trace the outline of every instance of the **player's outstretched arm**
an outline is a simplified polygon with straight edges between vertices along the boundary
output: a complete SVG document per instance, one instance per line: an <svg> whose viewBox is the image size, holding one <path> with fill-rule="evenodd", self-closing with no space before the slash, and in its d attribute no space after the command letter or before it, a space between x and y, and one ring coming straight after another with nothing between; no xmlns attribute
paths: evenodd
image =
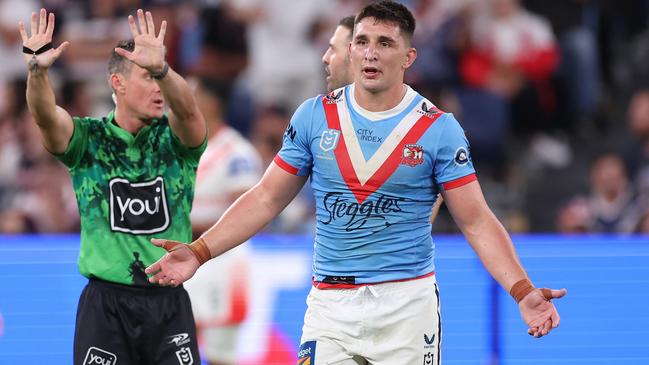
<svg viewBox="0 0 649 365"><path fill-rule="evenodd" d="M52 39L55 23L55 13L47 13L46 9L41 9L39 14L33 12L31 16L31 27L29 35L23 22L19 22L19 31L22 39L24 58L28 68L26 100L30 111L41 131L44 146L52 153L63 153L66 149L74 129L71 117L64 109L56 105L55 95L49 82L48 69L69 45L69 42L64 42L55 49L52 44Z"/></svg>
<svg viewBox="0 0 649 365"><path fill-rule="evenodd" d="M475 251L488 271L515 299L519 305L522 318L529 327L528 332L536 337L540 337L547 334L559 324L560 317L551 300L565 295L565 289L559 290L554 290L534 288L518 258L510 238L505 229L488 207L477 180L463 186L444 192L444 199L451 214L469 243Z"/></svg>
<svg viewBox="0 0 649 365"><path fill-rule="evenodd" d="M128 21L135 45L133 53L121 48L116 48L115 52L150 72L160 87L162 93L172 112L169 119L172 130L186 146L195 147L203 143L207 133L206 126L203 116L198 107L190 87L180 75L170 68L165 59L165 52L164 39L166 31L167 23L163 20L160 26L159 32L156 36L155 25L152 14L139 9L137 13L137 23L133 16L129 14Z"/></svg>
<svg viewBox="0 0 649 365"><path fill-rule="evenodd" d="M285 208L299 192L306 180L306 176L296 176L285 171L273 162L269 167L259 183L236 200L217 222L198 239L189 245L180 244L176 242L163 240L151 240L155 245L167 249L168 253L155 263L146 269L146 273L151 275L150 282L162 285L178 285L189 279L202 263L225 252L246 241L263 228Z"/></svg>

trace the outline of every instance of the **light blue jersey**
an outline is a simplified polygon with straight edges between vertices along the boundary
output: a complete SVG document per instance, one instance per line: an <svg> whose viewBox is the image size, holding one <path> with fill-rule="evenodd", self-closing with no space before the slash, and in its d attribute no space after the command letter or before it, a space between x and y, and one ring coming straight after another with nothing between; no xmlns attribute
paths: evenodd
<svg viewBox="0 0 649 365"><path fill-rule="evenodd" d="M429 101L408 87L405 97L397 107L385 112L370 112L357 105L353 97L354 84L325 95L306 100L294 114L284 136L283 146L274 162L290 173L303 176L309 175L316 202L316 228L313 269L314 281L335 284L363 284L415 278L434 272L434 248L429 220L433 204L440 189L453 189L475 180L475 172L470 158L468 142L461 127L452 114L442 112Z"/></svg>

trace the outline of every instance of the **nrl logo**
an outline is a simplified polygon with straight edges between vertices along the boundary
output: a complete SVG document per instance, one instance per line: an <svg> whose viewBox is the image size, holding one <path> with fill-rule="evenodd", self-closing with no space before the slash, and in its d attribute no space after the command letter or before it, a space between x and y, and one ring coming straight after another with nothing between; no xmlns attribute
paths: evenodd
<svg viewBox="0 0 649 365"><path fill-rule="evenodd" d="M326 102L330 104L339 102L343 93L344 90L341 87L338 92L334 91L333 91L327 95L325 97Z"/></svg>

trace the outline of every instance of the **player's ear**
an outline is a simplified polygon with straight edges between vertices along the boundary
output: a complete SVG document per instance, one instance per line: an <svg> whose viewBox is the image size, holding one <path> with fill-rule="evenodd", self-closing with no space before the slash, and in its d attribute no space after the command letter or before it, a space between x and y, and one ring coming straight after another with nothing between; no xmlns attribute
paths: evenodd
<svg viewBox="0 0 649 365"><path fill-rule="evenodd" d="M118 73L114 73L109 76L109 82L111 87L114 91L116 93L124 93L125 89L124 76Z"/></svg>
<svg viewBox="0 0 649 365"><path fill-rule="evenodd" d="M403 68L406 69L410 67L414 62L417 56L417 51L414 47L410 47L412 48L409 48L407 53L403 64Z"/></svg>

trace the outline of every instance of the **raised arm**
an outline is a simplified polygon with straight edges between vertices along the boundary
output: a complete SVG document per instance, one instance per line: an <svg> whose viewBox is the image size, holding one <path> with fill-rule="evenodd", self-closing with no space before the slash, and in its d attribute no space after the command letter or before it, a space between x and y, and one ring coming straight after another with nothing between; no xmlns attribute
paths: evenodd
<svg viewBox="0 0 649 365"><path fill-rule="evenodd" d="M68 46L69 42L64 42L57 48L52 48L52 38L55 22L55 17L54 13L47 14L46 9L41 9L39 15L33 11L31 18L31 35L28 35L23 22L19 22L19 30L23 43L25 60L28 68L26 99L29 110L40 129L43 139L43 146L52 153L62 153L66 150L74 129L72 119L68 112L56 105L55 95L50 84L48 74L49 68Z"/></svg>
<svg viewBox="0 0 649 365"><path fill-rule="evenodd" d="M148 280L161 285L178 285L187 280L193 275L200 265L210 258L215 257L244 242L258 232L282 211L299 192L306 181L306 177L293 175L280 168L273 161L259 183L236 200L217 222L196 241L189 246L172 241L155 239L151 241L156 245L164 248L170 252L145 270L147 274L155 274Z"/></svg>
<svg viewBox="0 0 649 365"><path fill-rule="evenodd" d="M477 180L462 186L443 193L444 199L451 214L467 240L479 257L487 270L499 283L506 290L512 294L518 302L522 318L529 327L528 333L536 337L540 337L547 334L554 328L559 325L560 318L556 309L550 300L554 298L559 298L566 294L565 289L560 290L536 289L532 286L518 258L509 235L487 205Z"/></svg>
<svg viewBox="0 0 649 365"><path fill-rule="evenodd" d="M184 145L191 147L196 147L203 143L206 137L207 131L204 119L195 100L191 89L185 80L180 75L170 68L165 59L164 39L167 25L166 21L162 21L158 35L155 34L155 25L151 12L144 13L140 8L137 12L138 19L137 24L133 16L129 15L128 20L135 46L133 52L120 48L115 48L115 52L150 72L160 87L162 93L172 112L169 118L170 125L173 131Z"/></svg>

